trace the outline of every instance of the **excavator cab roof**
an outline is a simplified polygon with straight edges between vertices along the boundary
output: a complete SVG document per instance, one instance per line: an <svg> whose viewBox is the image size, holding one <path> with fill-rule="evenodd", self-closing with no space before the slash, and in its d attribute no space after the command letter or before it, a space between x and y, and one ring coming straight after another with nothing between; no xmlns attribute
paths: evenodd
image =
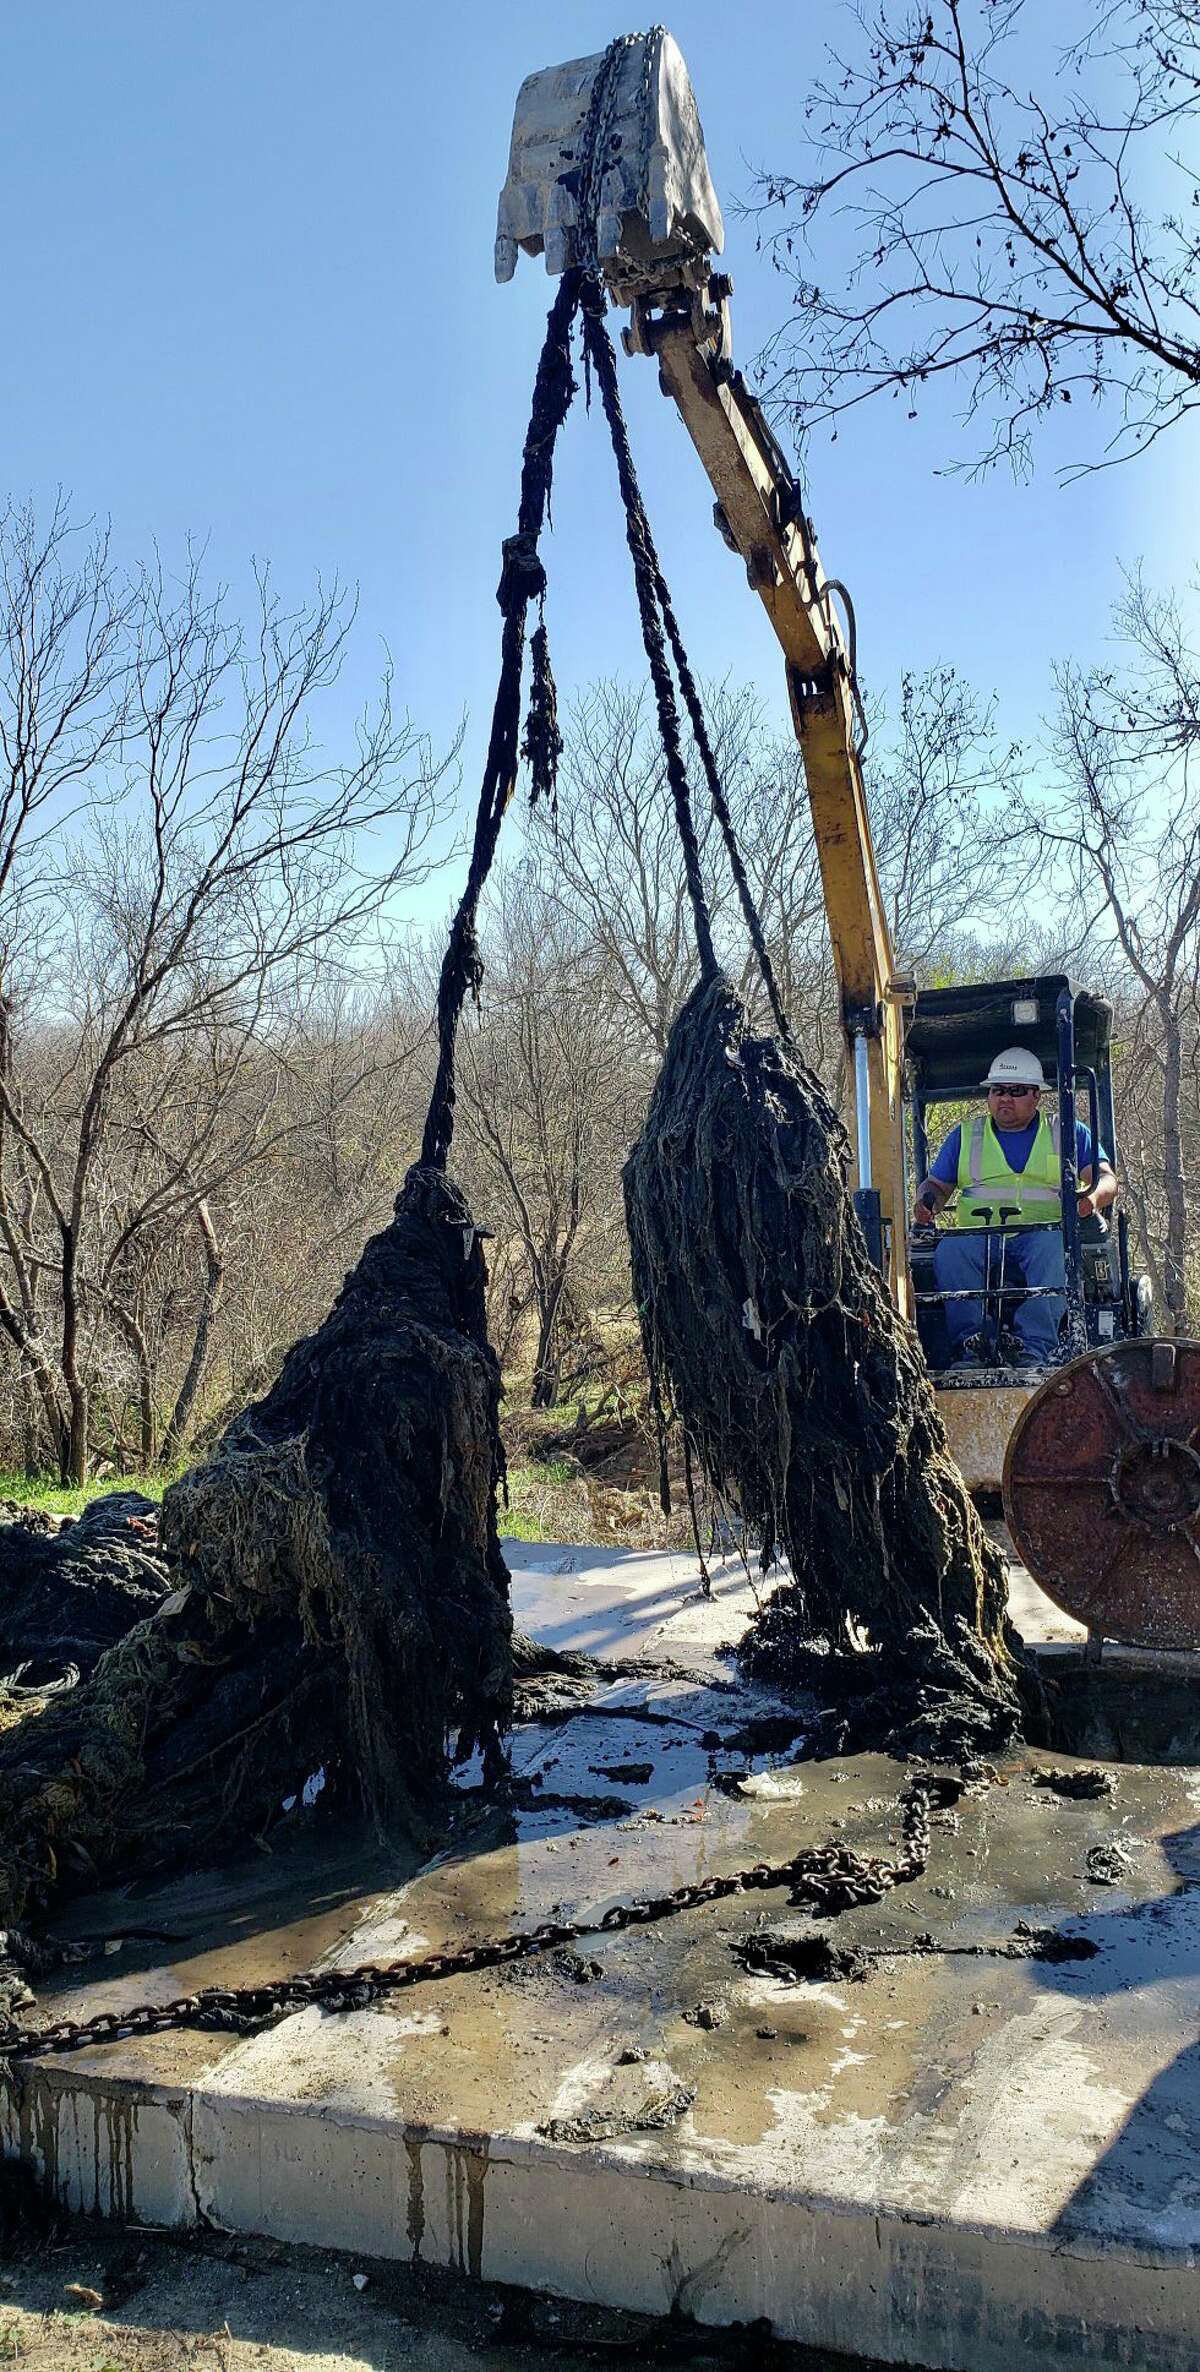
<svg viewBox="0 0 1200 2372"><path fill-rule="evenodd" d="M1100 1072L1108 1068L1112 1018L1111 1005L1090 990L1079 988L1064 974L920 990L906 1029L905 1054L910 1085L926 1101L946 1100L977 1092L993 1058L1009 1045L1020 1043L1038 1056L1049 1079L1057 1078L1059 1005L1064 996L1071 999L1076 1069Z"/></svg>

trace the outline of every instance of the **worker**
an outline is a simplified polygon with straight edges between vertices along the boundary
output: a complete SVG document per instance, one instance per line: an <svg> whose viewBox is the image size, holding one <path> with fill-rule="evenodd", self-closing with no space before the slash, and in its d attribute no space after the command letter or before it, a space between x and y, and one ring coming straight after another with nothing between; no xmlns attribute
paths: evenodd
<svg viewBox="0 0 1200 2372"><path fill-rule="evenodd" d="M1042 1291L1018 1302L1013 1320L1018 1347L1010 1364L1045 1366L1057 1357L1060 1324L1065 1313L1065 1281L1058 1123L1040 1108L1046 1080L1038 1057L1022 1046L1011 1046L995 1057L984 1082L988 1110L949 1132L918 1192L915 1214L918 1225L928 1225L956 1194L955 1230L939 1236L933 1257L937 1289L949 1296L982 1292L989 1273L998 1274L1003 1249L1005 1282ZM1076 1157L1079 1216L1085 1218L1105 1209L1115 1198L1118 1183L1102 1147L1093 1150L1090 1129L1076 1121ZM983 1300L972 1297L944 1301L952 1367L969 1369L983 1358ZM990 1219L1005 1225L1006 1233L987 1242ZM1014 1220L1032 1223L1007 1233Z"/></svg>

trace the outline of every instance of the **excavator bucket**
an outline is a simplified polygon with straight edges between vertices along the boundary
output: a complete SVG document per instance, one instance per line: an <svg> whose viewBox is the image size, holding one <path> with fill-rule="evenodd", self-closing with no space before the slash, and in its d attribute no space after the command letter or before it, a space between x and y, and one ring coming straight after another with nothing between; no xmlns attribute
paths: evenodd
<svg viewBox="0 0 1200 2372"><path fill-rule="evenodd" d="M593 149L597 191L595 215L597 259L614 300L622 305L671 286L704 287L712 254L723 248L723 221L709 172L694 92L681 54L670 34L660 27L613 44L608 51L534 73L521 85L515 110L508 176L500 197L495 256L496 279L512 278L519 250L545 257L546 270L556 276L582 260L579 237L581 177Z"/></svg>

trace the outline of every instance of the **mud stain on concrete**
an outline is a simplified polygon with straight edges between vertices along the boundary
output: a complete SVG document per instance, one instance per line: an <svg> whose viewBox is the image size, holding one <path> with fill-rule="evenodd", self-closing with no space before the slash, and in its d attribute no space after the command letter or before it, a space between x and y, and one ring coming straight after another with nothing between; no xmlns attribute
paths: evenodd
<svg viewBox="0 0 1200 2372"><path fill-rule="evenodd" d="M422 2160L422 2140L410 2134L405 2136L405 2147L408 2160L408 2185L406 2229L414 2260L420 2260L425 2233L424 2179Z"/></svg>
<svg viewBox="0 0 1200 2372"><path fill-rule="evenodd" d="M130 2221L133 2215L134 2187L134 2145L136 2133L137 2112L131 2098L122 2099L96 2091L93 2095L93 2130L92 2143L94 2186L93 2211L97 2214L107 2214L121 2221Z"/></svg>
<svg viewBox="0 0 1200 2372"><path fill-rule="evenodd" d="M446 2187L448 2240L453 2259L459 2270L474 2279L481 2279L484 2224L484 2189L490 2146L488 2137L480 2136L472 2142L449 2146L446 2150Z"/></svg>
<svg viewBox="0 0 1200 2372"><path fill-rule="evenodd" d="M58 2098L42 2071L18 2067L9 2072L8 2083L16 2112L18 2153L22 2162L33 2167L51 2196L57 2199L61 2196L59 2163Z"/></svg>
<svg viewBox="0 0 1200 2372"><path fill-rule="evenodd" d="M135 2214L135 2160L138 2119L137 2101L130 2092L110 2090L93 2083L72 2090L34 2066L10 2071L7 2083L17 2156L34 2170L49 2195L73 2210L129 2222Z"/></svg>

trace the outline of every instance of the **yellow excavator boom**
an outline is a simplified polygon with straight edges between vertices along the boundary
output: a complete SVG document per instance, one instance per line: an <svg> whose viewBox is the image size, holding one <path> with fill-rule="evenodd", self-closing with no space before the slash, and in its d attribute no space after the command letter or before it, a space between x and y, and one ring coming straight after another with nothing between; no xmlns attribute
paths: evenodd
<svg viewBox="0 0 1200 2372"><path fill-rule="evenodd" d="M609 51L531 75L518 94L508 178L501 196L496 253L497 276L510 277L519 250L543 255L552 274L584 262L602 271L614 303L630 306L626 351L653 356L713 487L717 526L743 560L784 653L790 705L803 759L853 1083L861 1207L868 1222L877 1208L880 1258L899 1306L909 1310L902 1080L903 1015L912 984L898 979L874 855L861 766L865 729L855 672L853 614L842 586L824 575L799 485L756 399L731 363L730 280L710 268L724 236L687 69L671 36L660 28L610 45ZM590 221L581 192L594 194Z"/></svg>

